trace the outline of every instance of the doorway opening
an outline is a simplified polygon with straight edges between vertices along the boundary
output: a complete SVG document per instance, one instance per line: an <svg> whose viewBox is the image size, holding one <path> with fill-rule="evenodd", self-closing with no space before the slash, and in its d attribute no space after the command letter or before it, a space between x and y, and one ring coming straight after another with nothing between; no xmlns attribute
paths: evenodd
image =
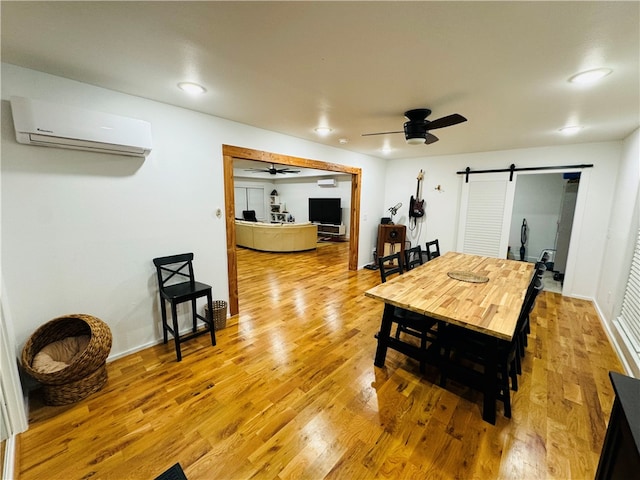
<svg viewBox="0 0 640 480"><path fill-rule="evenodd" d="M572 228L580 180L580 172L519 174L516 182L509 236L509 250L515 259L530 262L541 261L546 253L545 290L561 293L567 266Z"/></svg>
<svg viewBox="0 0 640 480"><path fill-rule="evenodd" d="M225 195L225 211L227 242L227 259L229 294L229 311L232 316L239 314L235 218L235 198L233 165L234 159L242 159L263 162L267 164L277 164L342 173L351 175L351 196L350 219L349 254L348 270L357 270L358 260L359 228L361 184L361 169L354 167L329 163L322 161L295 157L223 144L224 191Z"/></svg>
<svg viewBox="0 0 640 480"><path fill-rule="evenodd" d="M510 256L514 259L519 259L519 251L521 244L521 230L523 219L529 220L529 227L535 211L531 210L525 215L521 212L514 214L514 201L516 189L526 182L525 178L543 178L549 173L540 173L544 170L553 170L563 178L579 175L579 183L574 185L575 201L564 203L573 217L573 222L563 222L566 254L560 265L565 270L560 292L572 293L577 279L575 272L578 254L571 246L571 237L579 238L582 230L582 223L586 202L586 193L589 182L591 165L576 165L578 166L538 167L514 169L489 170L472 172L457 172L462 174L477 173L478 175L467 175L462 181L462 189L457 247L461 252L500 258ZM531 257L524 251L525 261L538 261L537 257L544 248L556 249L558 230L559 215L563 193L557 193L558 200L553 209L556 220L551 225L552 239L545 245L534 247L528 245ZM540 208L547 194L534 189L527 203L527 208ZM533 234L529 231L529 240Z"/></svg>

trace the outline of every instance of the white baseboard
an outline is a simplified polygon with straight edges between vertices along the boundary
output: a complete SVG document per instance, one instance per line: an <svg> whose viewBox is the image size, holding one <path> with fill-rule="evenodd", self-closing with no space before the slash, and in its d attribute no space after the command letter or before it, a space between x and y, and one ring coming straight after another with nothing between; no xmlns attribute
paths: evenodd
<svg viewBox="0 0 640 480"><path fill-rule="evenodd" d="M109 362L129 355L145 349L162 343L164 339L160 338L135 347L118 353L109 355L106 361Z"/></svg>
<svg viewBox="0 0 640 480"><path fill-rule="evenodd" d="M630 352L625 341L612 323L607 320L601 309L596 301L592 299L593 304L595 308L601 323L624 368L626 374L636 378L640 378L640 366L634 362L633 357Z"/></svg>
<svg viewBox="0 0 640 480"><path fill-rule="evenodd" d="M129 355L153 346L158 345L163 343L163 337L150 341L146 343L118 353L109 355L106 361L109 362ZM181 330L180 336L186 335L192 332L191 327L187 326ZM168 344L173 344L173 337L170 333L168 339ZM230 318L228 314L226 319Z"/></svg>
<svg viewBox="0 0 640 480"><path fill-rule="evenodd" d="M16 436L12 435L6 440L5 445L4 458L4 462L2 466L2 480L15 480L15 466L16 444Z"/></svg>

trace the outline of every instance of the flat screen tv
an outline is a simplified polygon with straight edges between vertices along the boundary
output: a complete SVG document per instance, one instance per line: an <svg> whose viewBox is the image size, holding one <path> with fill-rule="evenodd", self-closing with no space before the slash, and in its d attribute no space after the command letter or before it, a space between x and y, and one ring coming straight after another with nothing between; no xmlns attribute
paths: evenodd
<svg viewBox="0 0 640 480"><path fill-rule="evenodd" d="M341 211L341 198L309 198L309 221L314 223L338 225L342 224Z"/></svg>

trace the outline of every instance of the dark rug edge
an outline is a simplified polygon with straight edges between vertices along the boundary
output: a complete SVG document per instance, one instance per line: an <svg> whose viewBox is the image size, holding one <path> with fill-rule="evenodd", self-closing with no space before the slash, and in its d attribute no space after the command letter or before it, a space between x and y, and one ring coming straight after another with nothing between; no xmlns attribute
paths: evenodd
<svg viewBox="0 0 640 480"><path fill-rule="evenodd" d="M155 478L155 480L187 480L183 470L179 463L176 463L164 472Z"/></svg>

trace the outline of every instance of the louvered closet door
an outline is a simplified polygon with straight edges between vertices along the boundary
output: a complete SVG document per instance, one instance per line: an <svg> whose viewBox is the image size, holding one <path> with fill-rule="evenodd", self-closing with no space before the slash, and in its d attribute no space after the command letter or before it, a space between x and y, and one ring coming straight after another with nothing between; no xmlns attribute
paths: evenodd
<svg viewBox="0 0 640 480"><path fill-rule="evenodd" d="M464 253L475 254L499 258L506 258L508 245L510 222L513 206L516 178L509 182L509 172L470 175L468 183L463 183L459 226L457 244L457 250Z"/></svg>
<svg viewBox="0 0 640 480"><path fill-rule="evenodd" d="M639 366L640 364L640 230L639 232L631 267L623 301L622 309L620 315L617 320L619 330L623 333L635 353Z"/></svg>

